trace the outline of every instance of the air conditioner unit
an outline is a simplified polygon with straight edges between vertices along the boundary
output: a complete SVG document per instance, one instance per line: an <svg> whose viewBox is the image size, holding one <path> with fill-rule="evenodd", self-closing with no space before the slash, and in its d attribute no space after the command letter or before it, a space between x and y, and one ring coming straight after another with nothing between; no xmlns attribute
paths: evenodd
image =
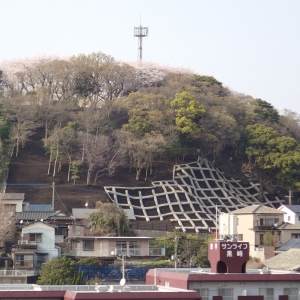
<svg viewBox="0 0 300 300"><path fill-rule="evenodd" d="M28 243L28 241L26 240L18 240L18 245L27 245Z"/></svg>

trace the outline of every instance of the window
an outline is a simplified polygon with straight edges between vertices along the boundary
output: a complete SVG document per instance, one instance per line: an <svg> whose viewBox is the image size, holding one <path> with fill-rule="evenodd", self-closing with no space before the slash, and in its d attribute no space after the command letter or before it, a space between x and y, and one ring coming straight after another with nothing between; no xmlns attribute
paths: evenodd
<svg viewBox="0 0 300 300"><path fill-rule="evenodd" d="M76 241L71 241L70 246L71 251L72 249L76 249L78 246L78 242Z"/></svg>
<svg viewBox="0 0 300 300"><path fill-rule="evenodd" d="M92 240L87 240L83 241L83 250L94 250L94 241Z"/></svg>
<svg viewBox="0 0 300 300"><path fill-rule="evenodd" d="M4 210L7 212L16 212L16 206L18 205L14 204L4 204Z"/></svg>
<svg viewBox="0 0 300 300"><path fill-rule="evenodd" d="M284 295L289 295L289 300L298 300L298 296L299 292L298 288L284 288Z"/></svg>
<svg viewBox="0 0 300 300"><path fill-rule="evenodd" d="M199 289L193 289L196 290L198 293L199 291L200 297L201 295L202 300L209 300L209 289L207 288L201 288Z"/></svg>
<svg viewBox="0 0 300 300"><path fill-rule="evenodd" d="M238 242L239 241L243 241L243 234L238 234L237 237Z"/></svg>
<svg viewBox="0 0 300 300"><path fill-rule="evenodd" d="M300 216L298 216L298 221L300 221Z"/></svg>
<svg viewBox="0 0 300 300"><path fill-rule="evenodd" d="M15 255L15 261L14 261L16 269L17 268L33 268L33 255L28 255L22 254L24 255Z"/></svg>
<svg viewBox="0 0 300 300"><path fill-rule="evenodd" d="M300 234L292 233L291 236L291 238L300 238Z"/></svg>
<svg viewBox="0 0 300 300"><path fill-rule="evenodd" d="M40 233L30 233L29 236L29 241L31 242L35 242L39 243L42 242L42 234Z"/></svg>
<svg viewBox="0 0 300 300"><path fill-rule="evenodd" d="M222 296L223 298L223 300L233 300L233 288L219 288L218 291L218 296Z"/></svg>
<svg viewBox="0 0 300 300"><path fill-rule="evenodd" d="M116 244L117 251L117 255L124 254L126 255L127 253L127 241L117 241Z"/></svg>
<svg viewBox="0 0 300 300"><path fill-rule="evenodd" d="M291 219L290 215L289 217L288 215L288 221L292 220Z"/></svg>
<svg viewBox="0 0 300 300"><path fill-rule="evenodd" d="M274 300L274 289L272 288L260 288L259 291L259 295L263 295L265 300Z"/></svg>
<svg viewBox="0 0 300 300"><path fill-rule="evenodd" d="M41 253L37 253L36 256L36 266L40 268L41 267L47 262L47 254Z"/></svg>
<svg viewBox="0 0 300 300"><path fill-rule="evenodd" d="M140 255L140 241L129 241L129 254L132 255Z"/></svg>

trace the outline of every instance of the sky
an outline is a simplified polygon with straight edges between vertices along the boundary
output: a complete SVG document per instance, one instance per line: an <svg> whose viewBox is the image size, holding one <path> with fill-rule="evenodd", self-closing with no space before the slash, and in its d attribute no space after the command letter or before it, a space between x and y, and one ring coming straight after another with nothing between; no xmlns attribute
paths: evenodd
<svg viewBox="0 0 300 300"><path fill-rule="evenodd" d="M300 114L300 99L298 85L300 85L300 0L0 0L0 20L1 32L0 61L47 55L57 55L61 57L98 52L113 56L117 60L134 63L138 58L138 38L134 36L134 27L141 26L149 28L149 36L142 39L143 47L143 61L158 63L164 66L187 68L200 75L212 76L234 91L270 102L281 114L285 108Z"/></svg>

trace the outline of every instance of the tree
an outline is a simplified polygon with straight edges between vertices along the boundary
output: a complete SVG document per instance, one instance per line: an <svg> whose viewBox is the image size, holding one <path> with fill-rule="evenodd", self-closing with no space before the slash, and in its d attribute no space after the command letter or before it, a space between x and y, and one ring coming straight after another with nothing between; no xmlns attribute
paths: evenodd
<svg viewBox="0 0 300 300"><path fill-rule="evenodd" d="M15 222L15 218L12 217L10 211L7 206L3 203L1 199L0 200L0 241L3 242L11 240L15 235L16 231Z"/></svg>
<svg viewBox="0 0 300 300"><path fill-rule="evenodd" d="M267 174L271 172L271 178L275 178L281 187L288 189L300 190L300 146L294 138L285 136L280 136L277 131L270 127L257 124L247 126L248 141L245 153L248 155L249 161L258 172L259 176L260 188L259 198L262 199L264 186L267 180Z"/></svg>
<svg viewBox="0 0 300 300"><path fill-rule="evenodd" d="M93 171L96 167L100 168L104 167L103 166L107 161L107 157L109 156L111 148L110 145L110 140L108 136L104 135L91 135L91 134L87 136L87 138L86 143L87 147L85 151L85 160L87 164L88 169L87 172L87 180L86 184L89 185L91 182L91 175Z"/></svg>
<svg viewBox="0 0 300 300"><path fill-rule="evenodd" d="M134 235L130 225L129 221L126 216L124 210L112 203L107 203L97 202L96 204L97 212L91 213L88 219L88 226L90 230L91 235L110 236L123 236Z"/></svg>
<svg viewBox="0 0 300 300"><path fill-rule="evenodd" d="M278 111L269 103L265 101L260 99L256 99L256 107L254 111L258 115L261 120L268 121L271 123L278 123L280 118Z"/></svg>
<svg viewBox="0 0 300 300"><path fill-rule="evenodd" d="M147 180L148 170L149 168L151 174L152 170L152 166L155 159L157 157L162 153L166 144L165 140L161 134L145 134L145 136L141 138L136 137L129 132L125 132L121 130L119 133L117 142L120 148L126 153L129 158L131 167L133 167L136 171L136 180L140 180L141 173L145 168L146 172L145 180Z"/></svg>
<svg viewBox="0 0 300 300"><path fill-rule="evenodd" d="M76 262L73 260L64 256L62 257L55 257L49 261L42 267L40 271L40 275L37 281L37 284L44 285L77 285L84 284L83 279L83 275L82 271L76 272Z"/></svg>
<svg viewBox="0 0 300 300"><path fill-rule="evenodd" d="M164 245L166 248L166 256L170 258L175 255L175 239L177 239L177 256L180 263L188 264L195 266L207 267L211 266L208 260L208 243L209 239L205 238L201 238L197 235L177 232L178 231L174 231L171 235L169 235L165 238L160 238L156 239L156 243L160 246Z"/></svg>
<svg viewBox="0 0 300 300"><path fill-rule="evenodd" d="M11 131L12 137L15 141L15 145L16 149L15 153L17 157L18 155L19 149L21 146L24 147L29 138L33 133L37 125L35 122L35 113L33 109L28 105L27 106L26 97L20 96L10 100L9 103L5 103L6 114L6 118L11 122Z"/></svg>
<svg viewBox="0 0 300 300"><path fill-rule="evenodd" d="M277 246L277 235L278 235L277 231L274 232L270 231L266 231L263 236L263 245L266 246Z"/></svg>
<svg viewBox="0 0 300 300"><path fill-rule="evenodd" d="M184 92L176 94L174 99L171 103L171 107L175 108L176 116L176 126L177 130L184 134L190 134L194 135L200 133L200 128L199 130L198 122L203 115L204 115L206 111L205 107L198 102L195 96L189 93L184 91Z"/></svg>

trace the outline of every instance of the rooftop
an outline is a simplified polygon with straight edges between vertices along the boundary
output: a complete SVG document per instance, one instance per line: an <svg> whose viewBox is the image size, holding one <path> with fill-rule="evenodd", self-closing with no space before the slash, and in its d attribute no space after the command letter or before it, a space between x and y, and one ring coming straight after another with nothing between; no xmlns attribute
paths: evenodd
<svg viewBox="0 0 300 300"><path fill-rule="evenodd" d="M282 205L284 206L290 210L295 213L300 213L300 205Z"/></svg>
<svg viewBox="0 0 300 300"><path fill-rule="evenodd" d="M285 212L277 210L278 209L273 208L260 204L255 204L257 205L253 205L249 206L239 209L233 211L230 213L236 215L241 214L280 214L285 214Z"/></svg>
<svg viewBox="0 0 300 300"><path fill-rule="evenodd" d="M0 193L0 200L24 200L25 194L23 193Z"/></svg>

